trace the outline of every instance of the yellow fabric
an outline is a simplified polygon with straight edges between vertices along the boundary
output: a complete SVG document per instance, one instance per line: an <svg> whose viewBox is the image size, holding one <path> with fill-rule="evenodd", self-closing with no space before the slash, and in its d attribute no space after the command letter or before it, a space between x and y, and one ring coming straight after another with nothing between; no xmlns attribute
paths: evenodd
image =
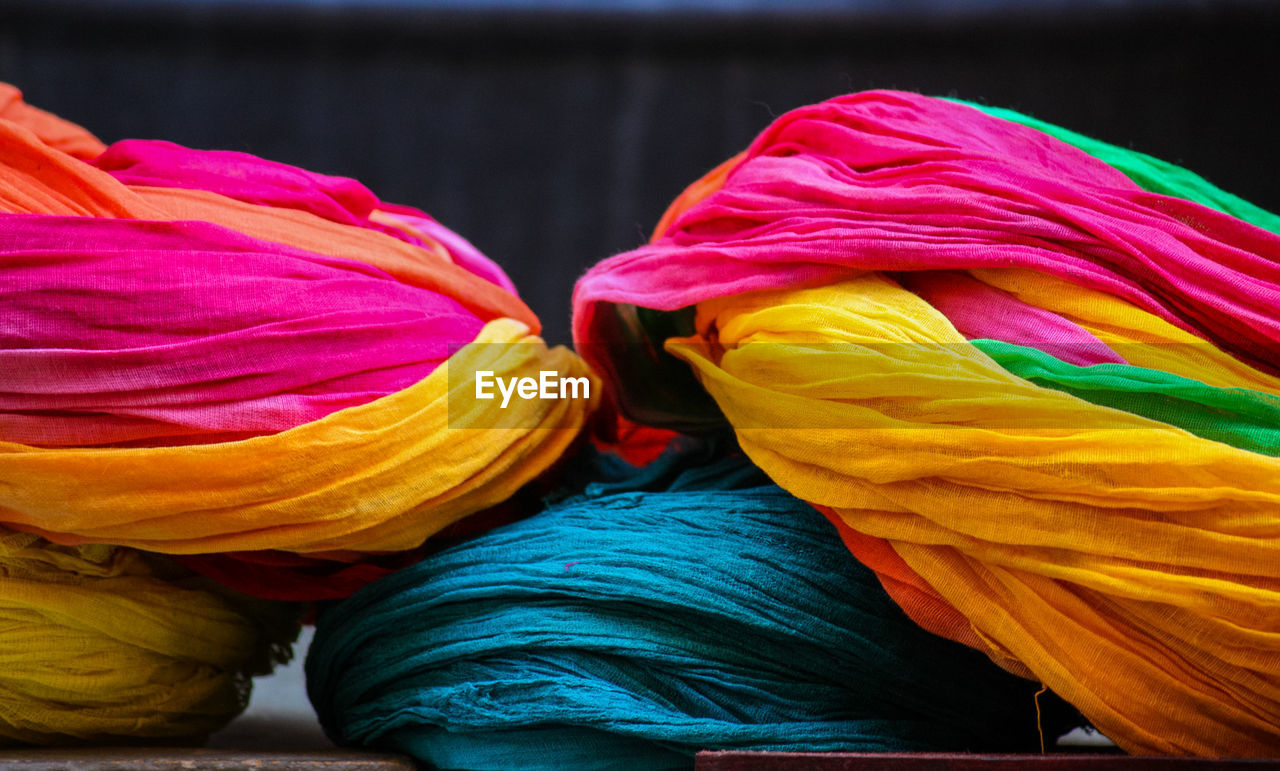
<svg viewBox="0 0 1280 771"><path fill-rule="evenodd" d="M600 386L583 361L564 348L549 349L520 322L504 318L487 324L477 338L418 384L383 398L271 436L230 443L158 448L38 448L0 441L0 521L15 529L41 534L59 543L110 543L169 553L197 553L277 549L308 553L340 551L392 551L412 548L454 521L503 501L561 457L595 405ZM498 400L471 401L476 371L492 370L497 378L537 377L541 370L555 370L563 376L592 378L591 399L512 400L504 410Z"/></svg>
<svg viewBox="0 0 1280 771"><path fill-rule="evenodd" d="M241 597L188 573L162 557L109 546L59 547L31 535L0 530L0 745L18 742L36 744L200 737L220 728L246 706L251 675L265 673L274 661L283 661L299 627L286 606Z"/></svg>
<svg viewBox="0 0 1280 771"><path fill-rule="evenodd" d="M878 273L820 288L752 293L701 303L697 310L697 337L669 340L667 348L690 363L735 428L744 451L779 484L806 501L831 508L856 531L888 540L912 570L967 618L995 661L1019 664L1080 709L1100 729L1128 751L1210 755L1276 755L1280 748L1280 461L1198 438L1178 429L1041 388L1010 375L965 341L939 312ZM1073 298L1056 287L1046 291L1066 303ZM1026 300L1055 310L1044 296ZM980 276L1009 288L1004 277Z"/></svg>

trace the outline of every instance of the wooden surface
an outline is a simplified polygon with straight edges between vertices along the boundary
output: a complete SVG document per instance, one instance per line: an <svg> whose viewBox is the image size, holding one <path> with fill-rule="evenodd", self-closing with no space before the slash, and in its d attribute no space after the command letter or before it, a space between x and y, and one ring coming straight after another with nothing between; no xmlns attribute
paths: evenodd
<svg viewBox="0 0 1280 771"><path fill-rule="evenodd" d="M944 754L877 754L843 753L813 754L753 752L703 752L697 756L696 771L907 771L1010 771L1023 768L1044 771L1257 771L1280 768L1280 760L1207 759L1077 754L1016 755ZM279 752L199 749L105 747L101 748L0 750L0 768L32 771L122 771L133 768L146 771L415 771L414 762L401 756L340 750Z"/></svg>
<svg viewBox="0 0 1280 771"><path fill-rule="evenodd" d="M756 752L702 752L697 756L696 771L853 771L1008 771L1025 768L1035 771L1164 771L1261 771L1265 769L1280 769L1280 760L1199 759L1140 756L1076 754L1014 755L948 754L778 753Z"/></svg>
<svg viewBox="0 0 1280 771"><path fill-rule="evenodd" d="M128 769L147 771L305 771L412 771L416 768L412 761L401 756L340 750L276 752L206 749L142 748L107 747L103 748L50 749L0 749L0 768L33 771L121 771Z"/></svg>

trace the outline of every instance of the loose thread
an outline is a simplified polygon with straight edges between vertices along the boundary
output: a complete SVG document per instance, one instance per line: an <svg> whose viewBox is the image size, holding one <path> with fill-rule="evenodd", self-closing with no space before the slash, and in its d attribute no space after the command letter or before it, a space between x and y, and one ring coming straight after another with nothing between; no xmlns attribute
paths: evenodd
<svg viewBox="0 0 1280 771"><path fill-rule="evenodd" d="M1048 689L1047 685L1042 684L1042 687L1033 697L1035 705L1037 722L1037 729L1039 737L1040 747L1040 752L1042 755L1046 753L1043 727L1042 722L1041 711L1039 703L1039 696L1046 692Z"/></svg>

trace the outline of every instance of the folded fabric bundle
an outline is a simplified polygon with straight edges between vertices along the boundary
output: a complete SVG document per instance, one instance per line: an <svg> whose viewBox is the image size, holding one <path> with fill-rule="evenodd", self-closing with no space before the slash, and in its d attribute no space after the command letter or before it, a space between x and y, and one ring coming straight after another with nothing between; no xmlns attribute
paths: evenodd
<svg viewBox="0 0 1280 771"><path fill-rule="evenodd" d="M650 244L595 266L575 288L575 340L609 381L620 405L633 418L683 427L732 424L746 453L782 487L828 513L852 548L915 620L1049 686L1129 752L1273 756L1280 748L1280 470L1275 457L1280 246L1275 217L1169 165L1009 113L898 92L867 92L792 111L676 201Z"/></svg>
<svg viewBox="0 0 1280 771"><path fill-rule="evenodd" d="M667 455L640 472L608 468L614 480L594 483L576 496L370 584L348 600L322 608L306 664L309 695L329 735L343 744L395 749L441 769L614 768L622 758L630 769L688 767L698 749L730 748L804 751L1033 750L1040 745L1038 714L1050 739L1069 727L1071 711L1037 685L1007 674L976 652L918 629L887 597L872 575L849 555L828 523L808 506L771 484L743 457L709 460L698 450Z"/></svg>
<svg viewBox="0 0 1280 771"><path fill-rule="evenodd" d="M383 203L361 184L235 153L196 151L161 142L122 141L85 162L60 150L30 111L8 109L0 123L0 309L0 524L65 544L108 543L174 554L263 553L258 564L290 569L288 553L314 559L352 561L364 554L408 550L463 517L497 506L556 462L575 439L594 406L595 397L472 400L478 371L503 381L552 373L588 381L593 377L583 362L565 348L548 349L538 337L538 323L497 266L421 211ZM235 583L235 567L208 556L197 563ZM279 593L250 577L237 588ZM308 597L304 580L291 596Z"/></svg>
<svg viewBox="0 0 1280 771"><path fill-rule="evenodd" d="M197 740L221 727L247 705L252 675L267 673L275 663L287 661L298 630L297 612L289 607L237 595L159 556L104 545L60 547L31 535L0 530L0 721L0 743L49 744Z"/></svg>

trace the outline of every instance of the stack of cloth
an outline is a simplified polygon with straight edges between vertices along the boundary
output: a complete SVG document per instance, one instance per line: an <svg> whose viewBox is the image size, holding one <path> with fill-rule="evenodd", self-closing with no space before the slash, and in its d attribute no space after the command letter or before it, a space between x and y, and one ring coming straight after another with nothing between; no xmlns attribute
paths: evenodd
<svg viewBox="0 0 1280 771"><path fill-rule="evenodd" d="M423 212L383 202L359 183L236 153L133 140L108 146L0 86L0 659L0 742L169 741L213 732L245 705L249 677L288 657L301 600L322 601L307 667L310 696L329 735L344 744L395 749L445 768L681 768L698 749L1031 751L1086 719L1129 752L1264 757L1280 750L1280 271L1280 220L1179 168L1007 111L898 92L859 93L793 111L675 200L649 244L596 265L575 288L575 353L542 344L536 320L499 267ZM505 381L551 373L592 384L584 398L475 399L480 376ZM718 437L712 442L673 439L672 429Z"/></svg>
<svg viewBox="0 0 1280 771"><path fill-rule="evenodd" d="M28 742L107 741L114 737L188 737L213 731L245 705L245 676L286 655L290 636L274 634L284 618L296 633L296 607L252 599L301 600L343 596L408 560L402 556L472 515L488 516L554 467L580 434L594 406L592 399L470 400L477 372L508 379L548 372L591 379L588 368L574 353L542 344L537 321L498 266L423 212L382 202L361 184L234 152L190 150L167 142L130 140L105 147L85 130L25 104L15 88L0 89L0 532L6 546L0 553L0 657L0 736ZM36 651L31 640L54 639L86 649L78 659L56 645Z"/></svg>
<svg viewBox="0 0 1280 771"><path fill-rule="evenodd" d="M596 265L576 286L574 332L579 349L607 380L617 405L636 421L702 430L731 425L746 454L777 484L830 517L850 549L919 626L980 650L1005 669L1049 686L1127 752L1271 757L1280 752L1280 446L1280 219L1174 166L1003 110L897 92L865 92L798 109L778 118L749 148L690 187L671 207L649 244Z"/></svg>

